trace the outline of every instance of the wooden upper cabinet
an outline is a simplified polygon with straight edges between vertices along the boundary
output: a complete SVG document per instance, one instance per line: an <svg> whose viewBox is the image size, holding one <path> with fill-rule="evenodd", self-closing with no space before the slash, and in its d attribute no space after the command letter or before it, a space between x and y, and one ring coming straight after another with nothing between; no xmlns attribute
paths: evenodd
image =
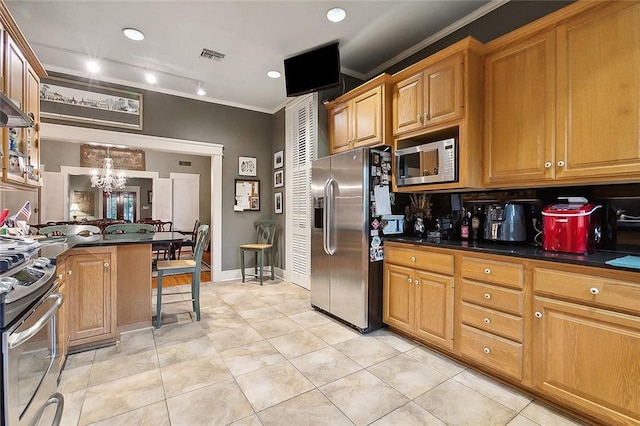
<svg viewBox="0 0 640 426"><path fill-rule="evenodd" d="M398 81L393 87L395 108L394 113L394 134L398 135L420 129L424 127L459 118L462 114L462 86L463 58L462 54L456 54L426 68L421 72Z"/></svg>
<svg viewBox="0 0 640 426"><path fill-rule="evenodd" d="M576 17L558 26L558 93L557 126L558 141L556 145L557 177L561 179L607 176L640 177L640 2L615 2L604 7Z"/></svg>
<svg viewBox="0 0 640 426"><path fill-rule="evenodd" d="M391 116L390 103L388 99L390 80L390 75L383 74L331 102L327 105L328 113L329 147L330 154L336 153L359 147L391 144Z"/></svg>
<svg viewBox="0 0 640 426"><path fill-rule="evenodd" d="M529 185L547 186L551 184L587 184L637 181L640 176L640 58L640 2L577 2L552 15L488 43L484 63L484 79L483 182L486 187L501 187Z"/></svg>
<svg viewBox="0 0 640 426"><path fill-rule="evenodd" d="M28 66L26 76L26 91L25 112L33 116L34 124L33 128L24 129L26 143L25 152L27 156L25 163L27 183L33 185L39 185L40 163L40 79L31 66Z"/></svg>
<svg viewBox="0 0 640 426"><path fill-rule="evenodd" d="M501 47L485 56L484 61L484 144L483 151L485 184L509 184L517 182L544 181L555 177L554 159L555 115L555 30L550 30L532 37L528 37L505 48Z"/></svg>

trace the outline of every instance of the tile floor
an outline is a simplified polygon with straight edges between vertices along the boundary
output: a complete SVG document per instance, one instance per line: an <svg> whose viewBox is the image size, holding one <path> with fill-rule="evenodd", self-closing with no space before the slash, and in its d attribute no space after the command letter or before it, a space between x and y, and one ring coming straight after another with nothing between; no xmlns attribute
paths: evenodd
<svg viewBox="0 0 640 426"><path fill-rule="evenodd" d="M187 302L163 305L163 327L158 331L150 329L124 334L118 345L73 355L68 358L59 389L65 395L64 425L370 425L574 425L578 424L534 401L425 348L383 329L363 336L310 308L308 291L287 282L266 282L262 288L255 282L208 283L201 285L202 322L192 322ZM181 300L178 294L163 299Z"/></svg>

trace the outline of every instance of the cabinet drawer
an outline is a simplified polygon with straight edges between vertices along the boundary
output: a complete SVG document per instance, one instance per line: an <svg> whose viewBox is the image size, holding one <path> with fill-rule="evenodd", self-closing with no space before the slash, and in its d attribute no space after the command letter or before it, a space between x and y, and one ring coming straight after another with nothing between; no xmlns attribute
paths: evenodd
<svg viewBox="0 0 640 426"><path fill-rule="evenodd" d="M461 325L460 342L460 354L464 357L473 360L490 368L502 374L521 380L522 378L522 344L513 342L495 335L481 331L465 325Z"/></svg>
<svg viewBox="0 0 640 426"><path fill-rule="evenodd" d="M592 305L630 312L636 314L640 314L640 285L620 280L599 276L560 271L537 267L534 270L534 293L542 295L548 295L588 303Z"/></svg>
<svg viewBox="0 0 640 426"><path fill-rule="evenodd" d="M478 305L521 316L523 311L523 295L522 291L514 290L481 283L473 282L466 280L462 280L461 293L462 300Z"/></svg>
<svg viewBox="0 0 640 426"><path fill-rule="evenodd" d="M385 244L384 249L384 257L386 262L418 269L448 275L453 275L454 271L454 259L453 255L425 250L405 248L389 244Z"/></svg>
<svg viewBox="0 0 640 426"><path fill-rule="evenodd" d="M481 259L477 258L463 257L461 265L461 273L462 277L505 286L519 289L523 289L523 266L522 264Z"/></svg>
<svg viewBox="0 0 640 426"><path fill-rule="evenodd" d="M475 328L507 338L521 343L523 340L523 319L519 317L464 302L461 302L461 321L466 324Z"/></svg>

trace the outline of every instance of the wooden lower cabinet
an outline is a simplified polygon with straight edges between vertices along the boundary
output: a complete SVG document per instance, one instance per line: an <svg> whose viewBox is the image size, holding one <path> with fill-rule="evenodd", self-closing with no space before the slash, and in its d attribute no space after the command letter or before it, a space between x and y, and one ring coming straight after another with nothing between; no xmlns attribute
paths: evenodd
<svg viewBox="0 0 640 426"><path fill-rule="evenodd" d="M72 249L66 259L68 295L69 331L69 347L76 346L102 341L112 340L117 337L116 322L116 247L96 247Z"/></svg>
<svg viewBox="0 0 640 426"><path fill-rule="evenodd" d="M422 259L426 260L431 253L423 249L408 249L386 242L385 249L384 280L383 289L383 321L392 327L447 350L453 350L453 315L454 293L454 277L430 271L431 262L419 263ZM435 268L441 269L448 263L453 275L453 255L436 251L432 254L439 258L444 257L448 262L434 264ZM409 263L416 266L410 267L401 265Z"/></svg>

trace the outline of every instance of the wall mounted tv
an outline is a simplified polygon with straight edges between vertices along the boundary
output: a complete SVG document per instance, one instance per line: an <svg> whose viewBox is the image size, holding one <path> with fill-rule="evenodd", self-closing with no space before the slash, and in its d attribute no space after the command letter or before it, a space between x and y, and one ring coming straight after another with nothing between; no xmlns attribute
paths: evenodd
<svg viewBox="0 0 640 426"><path fill-rule="evenodd" d="M284 60L285 79L287 96L292 97L320 90L337 85L341 83L340 62L338 43L333 43L298 55Z"/></svg>

